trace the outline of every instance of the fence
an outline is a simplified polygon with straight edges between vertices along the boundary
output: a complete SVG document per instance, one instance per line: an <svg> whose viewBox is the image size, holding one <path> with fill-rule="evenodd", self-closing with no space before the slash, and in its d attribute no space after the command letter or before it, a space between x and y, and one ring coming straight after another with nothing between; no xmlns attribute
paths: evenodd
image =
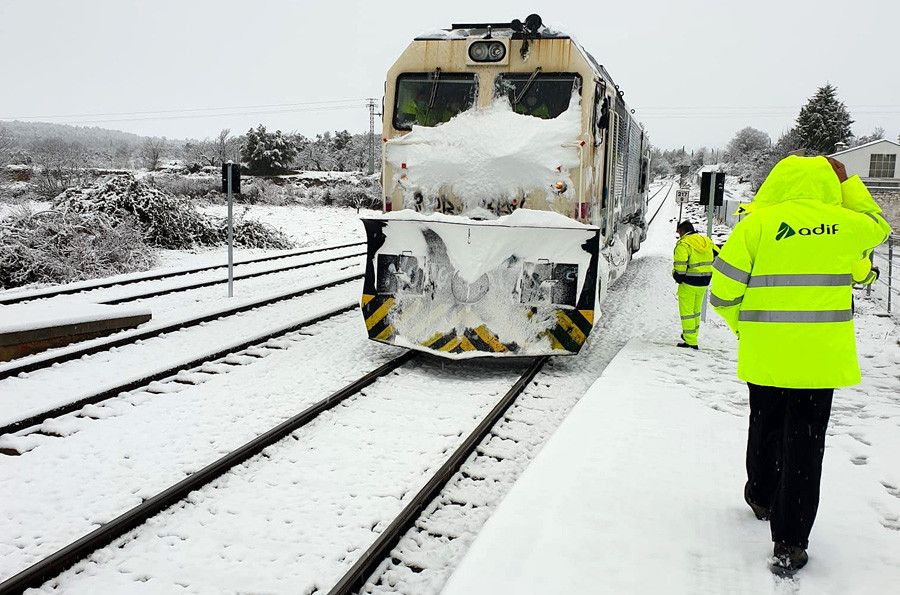
<svg viewBox="0 0 900 595"><path fill-rule="evenodd" d="M877 281L867 288L867 295L872 296L886 308L887 312L895 317L900 318L900 236L891 235L886 242L879 246L872 254L873 265L880 269L880 275Z"/></svg>

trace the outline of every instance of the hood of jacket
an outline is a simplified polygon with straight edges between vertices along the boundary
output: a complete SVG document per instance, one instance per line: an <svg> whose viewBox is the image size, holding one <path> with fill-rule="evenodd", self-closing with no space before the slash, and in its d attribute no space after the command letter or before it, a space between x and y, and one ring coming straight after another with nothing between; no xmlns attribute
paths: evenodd
<svg viewBox="0 0 900 595"><path fill-rule="evenodd" d="M794 200L817 200L825 204L840 206L842 202L841 184L831 165L825 157L809 157L789 156L776 164L769 174L752 201L750 210L766 207Z"/></svg>
<svg viewBox="0 0 900 595"><path fill-rule="evenodd" d="M683 236L679 241L686 244L696 251L702 252L707 250L711 250L712 245L712 241L707 237L698 233L690 233L690 234Z"/></svg>

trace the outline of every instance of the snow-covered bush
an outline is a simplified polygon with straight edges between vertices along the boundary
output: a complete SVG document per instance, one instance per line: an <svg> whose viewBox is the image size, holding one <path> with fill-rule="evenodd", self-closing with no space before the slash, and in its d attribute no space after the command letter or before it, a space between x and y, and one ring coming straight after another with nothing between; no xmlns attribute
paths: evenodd
<svg viewBox="0 0 900 595"><path fill-rule="evenodd" d="M235 245L248 248L279 249L291 248L293 244L289 238L279 230L257 220L240 218L234 221L234 231ZM222 241L227 241L227 220L219 220L219 231Z"/></svg>
<svg viewBox="0 0 900 595"><path fill-rule="evenodd" d="M292 141L279 130L274 133L267 132L265 127L260 124L257 129L250 129L247 134L245 142L241 149L241 158L247 165L251 173L258 174L275 174L287 171L298 152Z"/></svg>
<svg viewBox="0 0 900 595"><path fill-rule="evenodd" d="M362 208L376 208L381 202L381 194L371 187L365 185L339 184L331 191L332 204L339 207Z"/></svg>
<svg viewBox="0 0 900 595"><path fill-rule="evenodd" d="M65 212L53 210L34 213L26 207L0 220L0 286L7 288L33 283L61 283L146 269L154 264L155 254L146 244L139 229L132 221L97 212Z"/></svg>
<svg viewBox="0 0 900 595"><path fill-rule="evenodd" d="M54 204L57 209L67 212L84 213L101 213L122 219L134 218L148 244L162 248L181 249L222 244L226 238L224 222L207 216L199 212L185 199L172 196L159 188L130 174L122 174L108 177L91 186L68 190L57 197ZM243 228L236 225L235 243L247 247L276 248L291 248L291 242L279 231L260 223Z"/></svg>
<svg viewBox="0 0 900 595"><path fill-rule="evenodd" d="M175 196L194 200L199 199L215 199L220 192L221 181L219 177L215 177L204 175L188 176L173 174L154 174L148 178L154 186L166 193Z"/></svg>

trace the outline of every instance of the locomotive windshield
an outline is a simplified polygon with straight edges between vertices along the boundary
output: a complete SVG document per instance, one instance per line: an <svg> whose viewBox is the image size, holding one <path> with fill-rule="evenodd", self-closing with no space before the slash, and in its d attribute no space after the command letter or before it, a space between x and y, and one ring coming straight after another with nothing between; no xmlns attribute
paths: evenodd
<svg viewBox="0 0 900 595"><path fill-rule="evenodd" d="M573 92L581 91L581 76L573 73L538 73L501 74L496 77L495 96L507 96L514 111L520 114L547 119L555 118L568 109Z"/></svg>
<svg viewBox="0 0 900 595"><path fill-rule="evenodd" d="M448 121L456 115L470 108L474 103L476 92L476 79L474 74L448 73L434 72L436 73L402 74L398 77L394 110L393 125L396 130L411 130L412 125L426 126L430 127Z"/></svg>

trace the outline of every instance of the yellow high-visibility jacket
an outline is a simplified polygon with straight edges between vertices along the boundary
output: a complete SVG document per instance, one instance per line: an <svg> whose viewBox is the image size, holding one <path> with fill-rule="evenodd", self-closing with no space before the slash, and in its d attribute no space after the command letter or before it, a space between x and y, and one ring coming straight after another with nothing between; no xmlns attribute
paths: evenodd
<svg viewBox="0 0 900 595"><path fill-rule="evenodd" d="M712 275L712 269L715 247L712 241L708 237L692 231L679 239L675 246L673 257L673 277L677 282L697 286L708 286Z"/></svg>
<svg viewBox="0 0 900 595"><path fill-rule="evenodd" d="M710 303L738 336L738 377L758 385L788 388L833 388L857 384L860 380L852 318L852 283L871 283L874 279L868 254L892 232L868 191L856 175L841 184L825 157L808 158L791 156L776 164L754 199L749 215L735 227L714 264Z"/></svg>

